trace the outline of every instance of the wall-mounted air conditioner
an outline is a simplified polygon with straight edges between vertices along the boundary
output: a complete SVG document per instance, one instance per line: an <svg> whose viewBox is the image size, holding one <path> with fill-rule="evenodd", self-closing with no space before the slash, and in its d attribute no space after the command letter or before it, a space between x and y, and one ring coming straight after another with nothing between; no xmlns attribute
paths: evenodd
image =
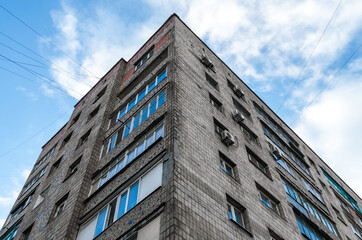
<svg viewBox="0 0 362 240"><path fill-rule="evenodd" d="M222 142L227 146L233 145L235 143L234 136L233 136L228 132L230 131L224 130L221 135Z"/></svg>
<svg viewBox="0 0 362 240"><path fill-rule="evenodd" d="M233 90L236 96L238 96L240 99L244 94L244 93L242 89L240 89L236 84L233 88Z"/></svg>
<svg viewBox="0 0 362 240"><path fill-rule="evenodd" d="M243 114L236 109L232 112L233 119L237 122L239 123L243 121L244 121L245 118Z"/></svg>

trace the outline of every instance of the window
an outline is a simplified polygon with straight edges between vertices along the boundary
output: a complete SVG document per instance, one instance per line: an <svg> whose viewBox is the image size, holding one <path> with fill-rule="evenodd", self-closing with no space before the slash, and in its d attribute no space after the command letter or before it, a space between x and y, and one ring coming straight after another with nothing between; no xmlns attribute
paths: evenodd
<svg viewBox="0 0 362 240"><path fill-rule="evenodd" d="M25 230L22 234L22 236L21 240L29 240L30 238L29 239L31 231L33 226L33 224Z"/></svg>
<svg viewBox="0 0 362 240"><path fill-rule="evenodd" d="M104 147L105 151L105 153L107 153L113 149L119 141L124 139L126 137L142 123L150 116L159 108L165 103L165 91L163 91L145 106L138 112L129 120L126 122L124 127L122 128L107 141Z"/></svg>
<svg viewBox="0 0 362 240"><path fill-rule="evenodd" d="M359 238L360 239L362 239L362 235L357 228L357 227L352 224L351 224L353 231Z"/></svg>
<svg viewBox="0 0 362 240"><path fill-rule="evenodd" d="M344 222L343 219L342 215L341 214L336 208L332 206L333 209L337 217Z"/></svg>
<svg viewBox="0 0 362 240"><path fill-rule="evenodd" d="M236 165L229 159L223 154L220 151L219 153L220 161L220 165L221 169L225 172L230 176L233 178L235 178L235 169Z"/></svg>
<svg viewBox="0 0 362 240"><path fill-rule="evenodd" d="M126 150L124 154L117 158L108 168L104 170L100 177L95 179L92 184L91 193L95 192L99 188L116 174L122 170L127 164L131 163L134 159L140 155L145 151L155 142L159 139L164 137L164 125L162 124L156 127L148 133L142 138Z"/></svg>
<svg viewBox="0 0 362 240"><path fill-rule="evenodd" d="M308 191L312 193L320 202L323 202L323 200L318 190L315 188L309 183L304 179L303 180L303 181Z"/></svg>
<svg viewBox="0 0 362 240"><path fill-rule="evenodd" d="M249 149L247 147L247 153L249 161L260 170L270 178L271 178L271 173L270 173L268 165L263 161L255 154Z"/></svg>
<svg viewBox="0 0 362 240"><path fill-rule="evenodd" d="M269 230L270 238L270 240L283 240L283 238L281 237L272 230L271 229L267 229Z"/></svg>
<svg viewBox="0 0 362 240"><path fill-rule="evenodd" d="M40 193L34 205L33 209L34 209L44 201L45 197L46 197L49 190L49 185L45 190Z"/></svg>
<svg viewBox="0 0 362 240"><path fill-rule="evenodd" d="M215 97L210 94L209 95L211 105L215 107L217 110L221 112L222 110L222 103L215 98Z"/></svg>
<svg viewBox="0 0 362 240"><path fill-rule="evenodd" d="M255 134L249 129L245 126L243 126L242 125L241 130L243 134L245 139L249 142L251 142L259 146L260 146L260 144L256 135L257 134Z"/></svg>
<svg viewBox="0 0 362 240"><path fill-rule="evenodd" d="M227 196L227 202L228 218L239 225L240 226L245 230L246 230L249 235L251 235L251 233L249 231L250 227L249 226L248 220L246 212L246 209L240 204L228 195Z"/></svg>
<svg viewBox="0 0 362 240"><path fill-rule="evenodd" d="M60 149L64 147L70 140L73 133L72 131L69 135L68 133L68 136L64 138L64 139L60 147Z"/></svg>
<svg viewBox="0 0 362 240"><path fill-rule="evenodd" d="M77 122L79 120L81 112L77 114L73 119L71 123L71 126Z"/></svg>
<svg viewBox="0 0 362 240"><path fill-rule="evenodd" d="M359 207L356 201L340 186L327 172L323 169L322 170L325 176L328 181L338 192L344 196L344 198L348 200L358 212L362 214L362 212Z"/></svg>
<svg viewBox="0 0 362 240"><path fill-rule="evenodd" d="M17 224L11 228L11 229L7 235L4 235L6 236L1 239L3 240L10 240L14 239L19 228L20 224L19 222L18 224Z"/></svg>
<svg viewBox="0 0 362 240"><path fill-rule="evenodd" d="M309 168L309 166L302 160L297 156L294 153L271 129L264 124L262 122L262 128L264 132L265 135L274 143L278 146L278 148L282 150L285 154L289 156L289 158L295 162L303 171L309 175L310 175ZM273 147L270 143L269 145L270 146L272 153L273 151Z"/></svg>
<svg viewBox="0 0 362 240"><path fill-rule="evenodd" d="M98 113L100 106L100 105L94 109L89 115L88 120L89 121L95 117Z"/></svg>
<svg viewBox="0 0 362 240"><path fill-rule="evenodd" d="M325 193L326 192L328 192L326 193L330 195L330 192L328 190L326 185L319 179L319 181Z"/></svg>
<svg viewBox="0 0 362 240"><path fill-rule="evenodd" d="M115 221L120 218L129 211L133 208L141 201L162 185L162 178L163 164L159 163L149 171L142 176L137 180L124 189L117 197L113 199L93 217L88 222L81 226L76 240L85 240L94 238L97 236Z"/></svg>
<svg viewBox="0 0 362 240"><path fill-rule="evenodd" d="M58 169L61 163L63 156L57 160L52 166L50 169L48 176L48 177L52 175L52 173Z"/></svg>
<svg viewBox="0 0 362 240"><path fill-rule="evenodd" d="M29 194L26 198L17 205L15 209L11 211L9 221L8 219L7 223L9 222L18 216L32 201L33 197L34 191L33 192Z"/></svg>
<svg viewBox="0 0 362 240"><path fill-rule="evenodd" d="M135 70L139 69L153 54L154 45L153 47L152 45L151 49L150 49L143 55L142 56L135 64Z"/></svg>
<svg viewBox="0 0 362 240"><path fill-rule="evenodd" d="M230 204L228 204L228 209L229 219L230 219L237 223L243 227L245 227L244 217L243 216L242 211Z"/></svg>
<svg viewBox="0 0 362 240"><path fill-rule="evenodd" d="M214 88L217 90L218 90L218 84L212 77L207 74L206 75L206 79L209 84Z"/></svg>
<svg viewBox="0 0 362 240"><path fill-rule="evenodd" d="M55 209L54 218L55 218L61 214L64 210L66 206L66 202L68 195L68 194L65 196L55 204Z"/></svg>
<svg viewBox="0 0 362 240"><path fill-rule="evenodd" d="M47 166L45 166L42 170L37 173L34 177L29 180L27 184L25 184L23 193L24 193L30 189L45 173L47 168Z"/></svg>
<svg viewBox="0 0 362 240"><path fill-rule="evenodd" d="M93 104L97 102L105 93L106 92L107 86L105 87L97 94L93 103Z"/></svg>
<svg viewBox="0 0 362 240"><path fill-rule="evenodd" d="M56 144L52 149L47 152L47 154L43 155L45 156L41 158L35 165L34 170L38 169L54 152L56 147Z"/></svg>
<svg viewBox="0 0 362 240"><path fill-rule="evenodd" d="M282 216L280 208L280 202L275 198L268 192L258 184L257 183L257 187L259 192L259 200L264 204L275 212L279 215Z"/></svg>
<svg viewBox="0 0 362 240"><path fill-rule="evenodd" d="M283 184L287 194L290 197L289 202L294 206L301 211L306 211L313 215L315 217L324 225L338 237L339 236L336 228L334 222L330 221L328 217L314 206L310 201L299 192L289 183L283 179L282 180Z"/></svg>
<svg viewBox="0 0 362 240"><path fill-rule="evenodd" d="M70 165L66 176L64 180L64 181L66 180L78 170L78 166L81 160L82 156L80 156L77 160Z"/></svg>
<svg viewBox="0 0 362 240"><path fill-rule="evenodd" d="M233 83L228 79L227 78L227 82L228 86L239 99L243 99L245 102L245 96L243 91L242 88L241 88Z"/></svg>
<svg viewBox="0 0 362 240"><path fill-rule="evenodd" d="M295 215L297 222L299 228L302 235L307 237L309 239L314 239L318 240L321 239L325 239L320 231L316 228L307 222L307 220L300 215L295 213Z"/></svg>
<svg viewBox="0 0 362 240"><path fill-rule="evenodd" d="M264 111L261 107L254 102L255 110L259 115L272 129L278 133L280 137L286 141L287 143L291 142L296 146L297 146L296 142L285 132L285 130L278 126L278 124L267 114Z"/></svg>
<svg viewBox="0 0 362 240"><path fill-rule="evenodd" d="M340 205L342 208L343 209L348 213L351 214L351 210L349 209L348 204L344 202L344 201L337 197L339 201Z"/></svg>
<svg viewBox="0 0 362 240"><path fill-rule="evenodd" d="M313 160L311 160L308 156L309 161L317 173L320 175L320 172L315 164Z"/></svg>
<svg viewBox="0 0 362 240"><path fill-rule="evenodd" d="M235 109L239 111L237 112L240 112L243 116L249 120L251 120L251 116L249 112L238 102L233 98L233 104Z"/></svg>
<svg viewBox="0 0 362 240"><path fill-rule="evenodd" d="M84 143L88 141L91 131L91 129L87 131L80 139L78 144L78 148L84 144Z"/></svg>
<svg viewBox="0 0 362 240"><path fill-rule="evenodd" d="M217 120L214 118L214 125L216 133L218 133L221 137L222 132L225 130L226 130L228 129Z"/></svg>

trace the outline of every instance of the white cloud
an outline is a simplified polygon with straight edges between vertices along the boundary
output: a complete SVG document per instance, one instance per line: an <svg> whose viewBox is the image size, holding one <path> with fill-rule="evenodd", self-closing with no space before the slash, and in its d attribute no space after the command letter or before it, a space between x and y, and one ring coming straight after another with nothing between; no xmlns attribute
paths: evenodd
<svg viewBox="0 0 362 240"><path fill-rule="evenodd" d="M362 112L358 109L362 104L362 78L358 77L355 82L349 82L345 84L337 86L323 93L319 100L309 108L304 111L295 128L296 132L318 153L341 178L345 180L356 193L362 196L361 176L360 172L362 168L362 162L360 159L362 155L362 151L360 144L362 139L361 135L362 131Z"/></svg>
<svg viewBox="0 0 362 240"><path fill-rule="evenodd" d="M0 205L8 206L9 205L13 202L10 201L13 200L9 197L0 197Z"/></svg>

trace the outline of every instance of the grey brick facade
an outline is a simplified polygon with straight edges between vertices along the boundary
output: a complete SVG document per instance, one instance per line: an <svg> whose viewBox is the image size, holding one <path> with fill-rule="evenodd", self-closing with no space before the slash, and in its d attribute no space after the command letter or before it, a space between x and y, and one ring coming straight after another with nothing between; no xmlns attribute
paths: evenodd
<svg viewBox="0 0 362 240"><path fill-rule="evenodd" d="M177 15L172 15L161 27L129 61L121 60L77 103L68 123L46 143L0 234L0 239L70 239L136 239L143 240L166 239L286 239L344 239L359 239L358 234L362 234L362 200L290 128L187 27ZM233 138L233 144L227 145L221 141L226 129ZM238 122L233 114L236 107L243 113L244 119ZM135 205L131 208L133 186L137 186ZM162 137L156 134L161 125L163 130ZM124 115L120 114L126 105L129 110ZM166 68L166 78L160 78ZM159 186L152 180L159 178ZM140 97L143 89L148 93ZM160 98L164 92L165 103ZM136 103L130 108L133 98Z"/></svg>

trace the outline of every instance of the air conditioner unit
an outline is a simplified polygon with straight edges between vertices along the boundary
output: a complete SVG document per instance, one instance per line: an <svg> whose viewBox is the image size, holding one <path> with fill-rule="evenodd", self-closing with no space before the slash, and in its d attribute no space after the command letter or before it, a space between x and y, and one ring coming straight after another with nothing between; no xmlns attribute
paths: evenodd
<svg viewBox="0 0 362 240"><path fill-rule="evenodd" d="M211 68L213 67L213 64L211 60L207 57L205 56L207 55L203 55L202 58L202 62L206 67Z"/></svg>
<svg viewBox="0 0 362 240"><path fill-rule="evenodd" d="M236 109L232 112L232 115L235 121L239 123L240 122L244 121L245 118L243 114L241 113Z"/></svg>
<svg viewBox="0 0 362 240"><path fill-rule="evenodd" d="M227 146L233 145L235 143L234 136L233 136L228 132L230 131L224 130L221 134L221 138L223 143Z"/></svg>
<svg viewBox="0 0 362 240"><path fill-rule="evenodd" d="M279 159L281 159L283 157L283 153L275 146L273 148L273 154Z"/></svg>
<svg viewBox="0 0 362 240"><path fill-rule="evenodd" d="M240 89L236 84L233 89L234 93L240 98L244 95L244 91L243 93L242 89Z"/></svg>

